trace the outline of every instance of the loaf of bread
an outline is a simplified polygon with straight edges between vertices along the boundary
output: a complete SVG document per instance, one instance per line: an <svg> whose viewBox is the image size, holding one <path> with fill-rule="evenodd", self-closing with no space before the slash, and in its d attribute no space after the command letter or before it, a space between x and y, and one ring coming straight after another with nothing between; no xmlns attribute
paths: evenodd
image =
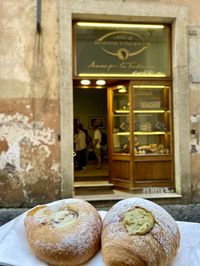
<svg viewBox="0 0 200 266"><path fill-rule="evenodd" d="M67 199L54 202L53 204L43 205L39 205L28 211L24 221L27 239L33 252L42 260L51 265L59 265L66 266L79 265L90 259L100 248L101 235L102 221L100 216L95 208L86 201L78 199Z"/></svg>
<svg viewBox="0 0 200 266"><path fill-rule="evenodd" d="M138 198L131 198L120 201L111 208L103 220L102 239L102 255L106 266L169 266L174 258L179 248L180 238L179 230L176 222L169 213L160 206L150 201Z"/></svg>

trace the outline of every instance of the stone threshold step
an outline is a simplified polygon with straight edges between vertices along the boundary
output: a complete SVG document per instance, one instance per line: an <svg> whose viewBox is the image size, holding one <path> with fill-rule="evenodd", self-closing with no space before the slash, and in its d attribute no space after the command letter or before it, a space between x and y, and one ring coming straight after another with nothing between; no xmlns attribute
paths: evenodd
<svg viewBox="0 0 200 266"><path fill-rule="evenodd" d="M137 197L151 200L162 199L180 199L182 196L180 194L176 193L165 193L147 194L138 194L140 193L135 194L119 192L116 192L114 189L112 194L102 194L94 195L96 194L90 195L75 195L74 198L79 198L88 201L99 201L120 200L128 198Z"/></svg>
<svg viewBox="0 0 200 266"><path fill-rule="evenodd" d="M104 181L108 181L109 179L108 175L106 176L86 176L74 177L74 182L80 182L85 181L89 182Z"/></svg>
<svg viewBox="0 0 200 266"><path fill-rule="evenodd" d="M113 184L108 182L109 181L75 181L74 184L74 188L78 188L91 187L111 187L115 186Z"/></svg>
<svg viewBox="0 0 200 266"><path fill-rule="evenodd" d="M87 172L83 170L84 171L79 171L74 173L74 177L102 177L100 176L104 177L108 177L109 174L108 171L103 172L101 171L98 172L97 170L94 174L94 172L88 172L87 170Z"/></svg>

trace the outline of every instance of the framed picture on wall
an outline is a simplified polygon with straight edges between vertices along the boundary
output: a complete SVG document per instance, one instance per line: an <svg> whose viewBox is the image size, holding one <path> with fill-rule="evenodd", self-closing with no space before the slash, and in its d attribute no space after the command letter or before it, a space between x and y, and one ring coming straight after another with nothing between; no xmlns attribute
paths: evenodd
<svg viewBox="0 0 200 266"><path fill-rule="evenodd" d="M88 120L89 128L92 129L96 123L97 126L98 125L99 128L105 128L105 117L99 116L92 117L94 116L88 118Z"/></svg>

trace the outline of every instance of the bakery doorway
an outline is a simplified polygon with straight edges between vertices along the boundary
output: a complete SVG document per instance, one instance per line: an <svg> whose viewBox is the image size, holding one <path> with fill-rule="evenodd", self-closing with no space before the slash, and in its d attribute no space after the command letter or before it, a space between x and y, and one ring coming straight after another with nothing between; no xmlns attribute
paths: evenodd
<svg viewBox="0 0 200 266"><path fill-rule="evenodd" d="M81 86L78 81L74 81L73 95L74 127L74 150L76 154L74 158L74 179L75 195L79 195L81 193L89 194L89 186L91 191L97 184L101 184L102 187L104 183L109 183L109 179L108 144L108 138L107 134L108 130L107 107L107 87L103 86L102 87L88 86ZM85 153L77 152L78 144L76 148L77 132L80 130L84 131L86 134L86 143L87 145ZM102 140L103 142L103 136L106 136L104 143L102 143L99 156L100 156L100 162L97 157L98 153L94 146L94 138L95 130L99 130L101 132ZM85 190L83 187L84 184ZM80 129L81 125L82 129Z"/></svg>

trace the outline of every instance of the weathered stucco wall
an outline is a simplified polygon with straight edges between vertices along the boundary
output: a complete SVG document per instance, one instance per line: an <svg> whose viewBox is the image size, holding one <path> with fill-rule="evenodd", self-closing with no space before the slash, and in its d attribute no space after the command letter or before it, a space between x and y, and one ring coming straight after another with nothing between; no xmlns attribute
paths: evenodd
<svg viewBox="0 0 200 266"><path fill-rule="evenodd" d="M199 17L200 10L200 6L197 0L139 0L140 4L146 4L150 5L158 3L161 4L177 6L183 6L187 7L188 11L188 22L190 26L195 25L195 26L200 24L200 15ZM138 3L138 0L117 0L115 1L113 0L113 2L120 3L124 4L132 2L133 3ZM106 0L108 1L110 0Z"/></svg>
<svg viewBox="0 0 200 266"><path fill-rule="evenodd" d="M1 18L0 37L1 35L0 50L0 54L1 58L0 63L0 207L5 206L31 206L43 202L48 202L60 198L60 184L61 180L60 169L60 146L59 137L60 133L59 112L58 65L58 36L57 13L57 1L42 1L42 35L36 34L35 7L36 1L16 0L11 1L1 1L0 6Z"/></svg>
<svg viewBox="0 0 200 266"><path fill-rule="evenodd" d="M59 119L57 111L57 103L49 99L47 104L42 100L34 100L34 107L32 99L20 99L10 100L0 100L0 198L2 206L20 206L33 205L38 202L46 202L60 197L60 178L59 155L59 144L56 131L57 123Z"/></svg>
<svg viewBox="0 0 200 266"><path fill-rule="evenodd" d="M61 25L59 25L58 3L66 2L65 6L70 5L68 0L42 0L42 34L36 34L35 7L37 1L21 0L8 0L0 2L0 35L1 39L0 46L0 165L0 207L29 206L58 199L64 195L63 191L67 190L69 195L73 191L73 187L69 187L72 181L73 168L71 155L72 139L72 125L68 125L72 116L67 110L73 110L71 99L72 92L66 90L71 89L71 81L60 80L60 66L66 63L63 58L59 58L59 49L64 50L67 58L71 58L71 43L60 43L60 33ZM200 104L200 80L199 59L200 49L200 4L195 0L93 0L92 10L106 10L112 13L107 4L114 3L118 11L125 10L124 6L133 3L146 5L146 11L157 4L184 6L188 8L188 37L189 49L188 53L189 75L188 89L190 94L191 115L197 111ZM198 165L200 160L200 147L196 146L198 152L191 154L191 164L192 168L191 179L193 201L199 201L200 197L199 186L200 169ZM61 126L67 128L64 132L69 135L65 142L59 140ZM91 1L86 0L70 1L74 8L80 2L84 3L83 11ZM67 78L71 78L72 65L65 64L64 67ZM71 20L64 22L63 26L71 35ZM191 122L191 129L200 130L200 122L194 125ZM64 111L63 120L60 126L60 105ZM63 82L62 100L60 102L60 82ZM191 135L191 142L189 146L198 140ZM64 174L61 179L61 167ZM63 106L63 98L67 109ZM127 20L131 19L128 15Z"/></svg>
<svg viewBox="0 0 200 266"><path fill-rule="evenodd" d="M200 22L198 26L191 26L189 29L189 52L190 80L190 85L189 83L190 91L190 117L191 135L190 133L191 141L190 143L191 147L191 167L192 171L191 175L192 177L191 181L192 185L192 200L199 203L200 197L200 67L199 63L200 53Z"/></svg>
<svg viewBox="0 0 200 266"><path fill-rule="evenodd" d="M170 5L176 6L174 5L183 6L187 7L188 11L188 22L190 26L195 25L195 26L200 24L200 15L199 17L200 9L200 5L198 1L196 0L149 0L140 0L140 3L153 4L158 3ZM136 0L125 0L121 2L126 2L130 1L135 2L139 2Z"/></svg>

